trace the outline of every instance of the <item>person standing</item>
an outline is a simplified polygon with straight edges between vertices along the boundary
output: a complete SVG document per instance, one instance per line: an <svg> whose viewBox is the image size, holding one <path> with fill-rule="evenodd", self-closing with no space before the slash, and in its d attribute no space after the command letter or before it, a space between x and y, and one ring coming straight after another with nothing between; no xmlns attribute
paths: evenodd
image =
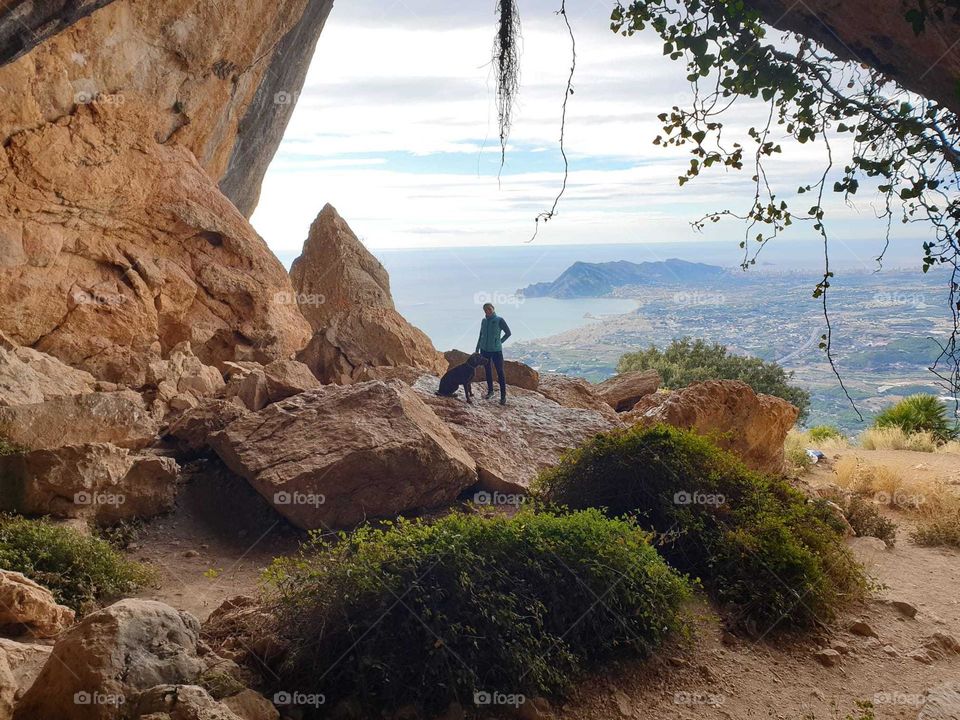
<svg viewBox="0 0 960 720"><path fill-rule="evenodd" d="M491 364L496 367L500 391L500 405L506 405L506 384L504 374L504 365L502 345L510 336L511 332L505 320L496 314L494 306L490 303L484 303L483 308L485 316L481 322L480 333L476 349L487 360L484 366L488 391L485 399L491 399L494 395L492 372Z"/></svg>

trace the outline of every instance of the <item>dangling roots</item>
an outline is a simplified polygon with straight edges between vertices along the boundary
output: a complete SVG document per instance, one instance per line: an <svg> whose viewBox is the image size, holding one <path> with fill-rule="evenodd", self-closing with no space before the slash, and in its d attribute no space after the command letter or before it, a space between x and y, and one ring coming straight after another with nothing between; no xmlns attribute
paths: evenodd
<svg viewBox="0 0 960 720"><path fill-rule="evenodd" d="M505 150L512 123L512 112L519 86L519 72L520 68L518 44L521 36L520 18L515 0L498 0L497 11L499 18L499 25L494 44L493 59L497 69L497 104L501 150L501 171L505 161Z"/></svg>

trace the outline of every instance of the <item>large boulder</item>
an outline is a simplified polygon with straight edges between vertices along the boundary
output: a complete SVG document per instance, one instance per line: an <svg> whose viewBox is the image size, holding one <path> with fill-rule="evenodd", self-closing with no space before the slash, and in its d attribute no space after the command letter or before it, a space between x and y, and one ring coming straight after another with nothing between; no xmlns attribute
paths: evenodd
<svg viewBox="0 0 960 720"><path fill-rule="evenodd" d="M92 392L96 386L96 379L87 372L73 368L48 355L26 347L18 346L0 332L0 407L39 403L59 397Z"/></svg>
<svg viewBox="0 0 960 720"><path fill-rule="evenodd" d="M311 389L319 388L321 384L305 364L295 360L277 360L263 367L264 378L266 383L267 398L270 403L275 402Z"/></svg>
<svg viewBox="0 0 960 720"><path fill-rule="evenodd" d="M14 706L34 682L52 652L52 646L19 642L5 638L0 638L0 720L12 720Z"/></svg>
<svg viewBox="0 0 960 720"><path fill-rule="evenodd" d="M224 197L191 151L177 142L157 142L166 136L161 125L175 113L156 114L132 97L119 104L103 100L81 106L55 123L35 125L11 136L0 151L0 328L18 343L52 355L101 379L136 387L146 384L151 365L186 340L205 366L240 357L265 362L289 356L307 343L310 328L291 299L291 287L284 268L240 212ZM187 17L176 20L169 32L186 32L195 19ZM70 86L45 89L53 97ZM0 68L0 88L4 78L11 68Z"/></svg>
<svg viewBox="0 0 960 720"><path fill-rule="evenodd" d="M618 420L589 409L563 407L536 392L516 388L510 393L508 405L502 406L496 401L475 400L474 404L467 404L461 398L438 397L439 379L424 375L413 386L422 399L447 426L459 442L476 461L481 490L523 495L539 471L556 463L563 451L576 446L589 436L619 425Z"/></svg>
<svg viewBox="0 0 960 720"><path fill-rule="evenodd" d="M139 693L131 699L129 706L124 709L124 720L246 720L231 710L229 706L214 699L204 688L197 685L158 685Z"/></svg>
<svg viewBox="0 0 960 720"><path fill-rule="evenodd" d="M619 422L615 409L600 396L596 390L596 386L583 378L564 375L559 373L547 373L540 376L537 392L565 407L595 410L612 422Z"/></svg>
<svg viewBox="0 0 960 720"><path fill-rule="evenodd" d="M729 379L694 383L685 388L667 393L659 393L645 397L623 419L628 422L646 425L664 423L712 436L719 446L740 456L747 466L761 472L781 473L784 465L784 440L799 416L799 410L787 401L770 395L758 394L746 383Z"/></svg>
<svg viewBox="0 0 960 720"><path fill-rule="evenodd" d="M209 438L212 434L221 430L247 413L247 409L239 401L208 398L179 416L167 429L166 437L173 440L180 450L188 454L199 454L209 449Z"/></svg>
<svg viewBox="0 0 960 720"><path fill-rule="evenodd" d="M0 436L15 445L28 449L53 449L65 446L89 443L110 443L120 446L134 448L144 447L153 441L158 431L158 421L150 414L140 394L129 390L112 392L97 392L55 398L44 402L0 408Z"/></svg>
<svg viewBox="0 0 960 720"><path fill-rule="evenodd" d="M175 459L153 455L140 455L108 443L94 443L43 450L36 450L0 456L0 509L31 515L49 515L66 518L81 518L101 524L110 524L129 519L150 517L172 509L176 494L179 469Z"/></svg>
<svg viewBox="0 0 960 720"><path fill-rule="evenodd" d="M71 113L76 105L97 100L114 105L142 101L159 122L156 135L162 142L179 145L196 157L205 172L247 217L255 208L262 178L292 113L320 33L334 0L253 0L225 4L216 0L165 0L161 3L117 0L66 29L70 23L107 2L103 0L18 2L4 4L4 17L0 18L0 61L32 48L30 52L0 69L0 146L15 132L54 122ZM14 53L3 52L11 32Z"/></svg>
<svg viewBox="0 0 960 720"><path fill-rule="evenodd" d="M619 412L629 411L643 398L656 392L660 385L660 377L658 371L652 370L632 371L618 374L597 384L595 388L596 393L613 408Z"/></svg>
<svg viewBox="0 0 960 720"><path fill-rule="evenodd" d="M301 255L292 263L290 275L300 309L315 332L309 344L298 356L322 382L346 384L357 381L364 369L370 366L409 365L440 375L446 370L446 362L423 332L411 325L396 311L390 292L388 273L368 250L329 203L322 210L312 224Z"/></svg>
<svg viewBox="0 0 960 720"><path fill-rule="evenodd" d="M74 611L67 607L58 604L49 590L18 572L4 570L0 570L0 633L13 636L28 635L38 638L54 637L71 625L75 619Z"/></svg>
<svg viewBox="0 0 960 720"><path fill-rule="evenodd" d="M476 482L475 463L450 432L410 387L399 381L371 381L348 386L329 385L302 393L240 418L211 437L211 446L232 471L248 480L286 519L303 528L352 525L369 517L390 516L418 508L438 507L452 502L462 490Z"/></svg>
<svg viewBox="0 0 960 720"><path fill-rule="evenodd" d="M196 681L202 666L197 654L199 624L193 616L156 601L136 599L125 599L88 616L60 636L39 676L15 709L14 720L36 720L40 718L69 718L73 720L113 720L120 717L124 706L144 690L165 684L191 684Z"/></svg>
<svg viewBox="0 0 960 720"><path fill-rule="evenodd" d="M513 360L504 360L504 372L506 384L511 386L523 388L529 390L537 390L540 380L540 376L538 372L522 362ZM454 349L443 353L448 365L448 369L463 364L470 357L469 353ZM485 382L485 370L482 366L477 368L474 374L474 382ZM492 369L494 381L497 384L496 370Z"/></svg>

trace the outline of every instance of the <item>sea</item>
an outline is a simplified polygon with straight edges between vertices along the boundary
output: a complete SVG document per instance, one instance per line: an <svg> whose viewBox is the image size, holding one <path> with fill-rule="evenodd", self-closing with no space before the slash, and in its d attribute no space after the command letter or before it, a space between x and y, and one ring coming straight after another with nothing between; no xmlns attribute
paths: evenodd
<svg viewBox="0 0 960 720"><path fill-rule="evenodd" d="M539 245L387 250L370 249L389 271L393 298L401 314L428 335L438 349L474 349L485 302L492 302L511 327L514 342L533 340L579 327L607 316L628 313L637 307L632 299L596 298L573 299L523 298L517 291L535 282L552 281L576 261L597 262L624 260L639 262L677 258L737 269L742 258L737 242L695 241L625 244ZM770 247L761 263L749 272L819 272L822 249L814 242ZM875 240L838 242L830 253L834 269L869 272L880 245ZM920 253L914 246L892 248L886 259L886 266L915 267L919 273ZM508 342L504 355L510 356Z"/></svg>

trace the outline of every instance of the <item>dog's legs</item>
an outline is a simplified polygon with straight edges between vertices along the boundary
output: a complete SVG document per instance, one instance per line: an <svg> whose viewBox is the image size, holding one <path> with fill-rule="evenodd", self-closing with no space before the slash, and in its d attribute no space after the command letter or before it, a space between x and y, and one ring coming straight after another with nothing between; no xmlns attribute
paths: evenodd
<svg viewBox="0 0 960 720"><path fill-rule="evenodd" d="M467 382L463 385L467 404L468 403L472 403L472 391L470 382Z"/></svg>

